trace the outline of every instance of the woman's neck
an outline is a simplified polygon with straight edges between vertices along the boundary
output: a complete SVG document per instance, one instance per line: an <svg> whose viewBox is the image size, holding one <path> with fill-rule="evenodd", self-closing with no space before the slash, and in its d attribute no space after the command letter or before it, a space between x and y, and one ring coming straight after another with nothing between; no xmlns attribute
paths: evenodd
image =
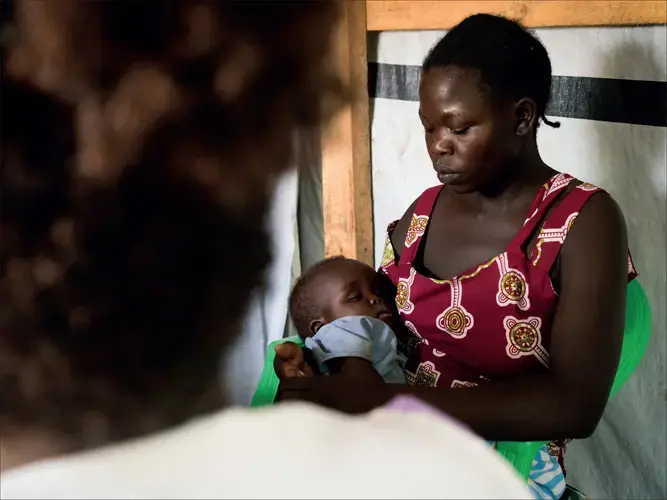
<svg viewBox="0 0 667 500"><path fill-rule="evenodd" d="M511 160L497 180L486 188L479 191L478 195L491 201L502 201L504 199L513 199L525 192L527 189L532 191L533 186L542 184L556 173L542 159L540 155L536 144L532 140L520 154Z"/></svg>

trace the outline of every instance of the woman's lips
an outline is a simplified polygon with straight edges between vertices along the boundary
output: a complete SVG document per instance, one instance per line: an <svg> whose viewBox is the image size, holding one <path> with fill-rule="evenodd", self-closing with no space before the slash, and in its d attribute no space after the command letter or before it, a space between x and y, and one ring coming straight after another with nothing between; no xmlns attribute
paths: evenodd
<svg viewBox="0 0 667 500"><path fill-rule="evenodd" d="M437 171L437 176L439 181L443 184L451 184L456 182L456 179L461 175L456 173L448 171L440 170L442 171Z"/></svg>

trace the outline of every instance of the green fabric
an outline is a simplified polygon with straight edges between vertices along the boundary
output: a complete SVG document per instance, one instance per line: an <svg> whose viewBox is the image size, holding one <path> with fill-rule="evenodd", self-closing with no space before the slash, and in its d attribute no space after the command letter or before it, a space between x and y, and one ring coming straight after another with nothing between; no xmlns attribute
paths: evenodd
<svg viewBox="0 0 667 500"><path fill-rule="evenodd" d="M299 336L292 336L275 341L269 344L265 358L265 362L258 386L256 390L250 405L252 407L259 407L268 405L273 403L277 395L278 387L280 382L274 370L274 363L276 354L275 351L276 346L285 342L293 342L301 347L305 346L302 340Z"/></svg>
<svg viewBox="0 0 667 500"><path fill-rule="evenodd" d="M651 321L651 314L649 302L640 283L636 279L628 284L626 303L626 310L625 331L619 365L610 395L611 398L629 378L636 369L645 352L650 337ZM290 341L302 346L303 342L297 335L273 342L267 347L266 359L260 380L250 407L258 407L271 404L275 399L280 381L274 371L275 347L283 342ZM531 468L532 462L538 451L546 442L498 442L496 447L498 452L506 458L517 470L521 475L527 479Z"/></svg>
<svg viewBox="0 0 667 500"><path fill-rule="evenodd" d="M635 279L628 284L626 299L626 307L625 330L620 360L615 379L610 392L610 398L614 396L621 386L626 383L637 367L645 352L650 338L651 322L651 312L649 303L645 293L638 280ZM497 451L507 459L517 470L521 475L527 479L530 471L533 459L545 442L497 442Z"/></svg>

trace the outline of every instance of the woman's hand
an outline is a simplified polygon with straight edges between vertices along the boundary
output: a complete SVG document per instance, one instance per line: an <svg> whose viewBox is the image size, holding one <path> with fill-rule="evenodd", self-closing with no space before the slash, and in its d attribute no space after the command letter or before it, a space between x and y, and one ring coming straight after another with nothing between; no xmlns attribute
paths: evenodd
<svg viewBox="0 0 667 500"><path fill-rule="evenodd" d="M394 386L384 383L381 378L360 379L341 375L328 375L330 376L287 378L283 379L278 390L278 401L296 400L308 402L347 413L354 414L365 413L385 404L394 397Z"/></svg>
<svg viewBox="0 0 667 500"><path fill-rule="evenodd" d="M311 366L307 363L303 349L293 342L285 342L277 345L275 349L276 355L274 363L274 369L276 374L281 381L289 378L310 377L314 377L315 373Z"/></svg>

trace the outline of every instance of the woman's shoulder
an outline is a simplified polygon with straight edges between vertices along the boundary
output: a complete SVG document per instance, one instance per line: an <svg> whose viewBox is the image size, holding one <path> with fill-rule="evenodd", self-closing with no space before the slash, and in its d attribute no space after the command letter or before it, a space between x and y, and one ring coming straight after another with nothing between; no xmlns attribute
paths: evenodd
<svg viewBox="0 0 667 500"><path fill-rule="evenodd" d="M628 282L632 280L638 275L630 253L625 218L621 207L611 194L602 188L587 182L576 180L573 187L557 208L560 213L560 218L554 222L567 228L563 236L562 256L565 261L581 264L576 267L590 268L593 261L598 263L603 262L626 261Z"/></svg>
<svg viewBox="0 0 667 500"><path fill-rule="evenodd" d="M580 208L571 216L576 216L576 224L573 224L566 240L568 244L564 245L564 250L571 246L584 247L592 246L600 247L592 244L597 241L617 242L619 245L627 247L627 233L625 219L621 208L614 198L606 191L600 188L596 188L590 184L586 186L593 191L594 196L590 196ZM574 189L578 189L585 184L581 184Z"/></svg>
<svg viewBox="0 0 667 500"><path fill-rule="evenodd" d="M418 199L415 199L405 212L400 219L391 223L388 228L388 235L391 241L393 248L397 254L401 254L404 248L407 235L413 214L417 205Z"/></svg>
<svg viewBox="0 0 667 500"><path fill-rule="evenodd" d="M260 474L260 470L271 470L271 477L283 476L262 491L259 487L252 493L255 497L280 496L291 491L295 498L337 497L342 498L465 498L529 498L524 485L495 452L488 448L485 442L446 416L420 408L400 406L381 408L363 416L350 416L305 403L294 402L256 410L237 410L228 422L230 435L246 435L246 455L257 463L252 474ZM406 456L420 456L420 481L391 481L386 478L410 475L404 460ZM317 464L303 474L293 477L293 463ZM235 481L239 494L246 497L250 495L246 481ZM444 485L441 479L441 471L450 471L453 477ZM243 472L248 465L239 464L239 471L228 476L235 477ZM248 483L255 482L248 471ZM268 450L277 450L278 458ZM339 481L342 475L346 475L346 481ZM291 490L298 481L297 491Z"/></svg>
<svg viewBox="0 0 667 500"><path fill-rule="evenodd" d="M428 217L434 204L438 194L443 186L434 186L427 189L411 203L400 219L391 223L388 229L388 234L394 249L399 255L404 247L408 231L412 222L413 216L418 217Z"/></svg>
<svg viewBox="0 0 667 500"><path fill-rule="evenodd" d="M603 188L593 184L571 177L571 181L568 191L552 212L568 219L576 220L579 227L589 225L597 230L593 233L608 232L625 234L626 228L624 216L620 206L610 193Z"/></svg>
<svg viewBox="0 0 667 500"><path fill-rule="evenodd" d="M377 410L365 416L349 416L304 403L286 403L261 409L233 409L191 423L177 430L98 452L48 461L3 475L2 497L17 498L284 498L531 498L525 486L506 463L480 439L450 420L426 413L393 409ZM420 481L394 481L387 478L411 477L405 458L420 456ZM442 472L450 478L442 482Z"/></svg>

